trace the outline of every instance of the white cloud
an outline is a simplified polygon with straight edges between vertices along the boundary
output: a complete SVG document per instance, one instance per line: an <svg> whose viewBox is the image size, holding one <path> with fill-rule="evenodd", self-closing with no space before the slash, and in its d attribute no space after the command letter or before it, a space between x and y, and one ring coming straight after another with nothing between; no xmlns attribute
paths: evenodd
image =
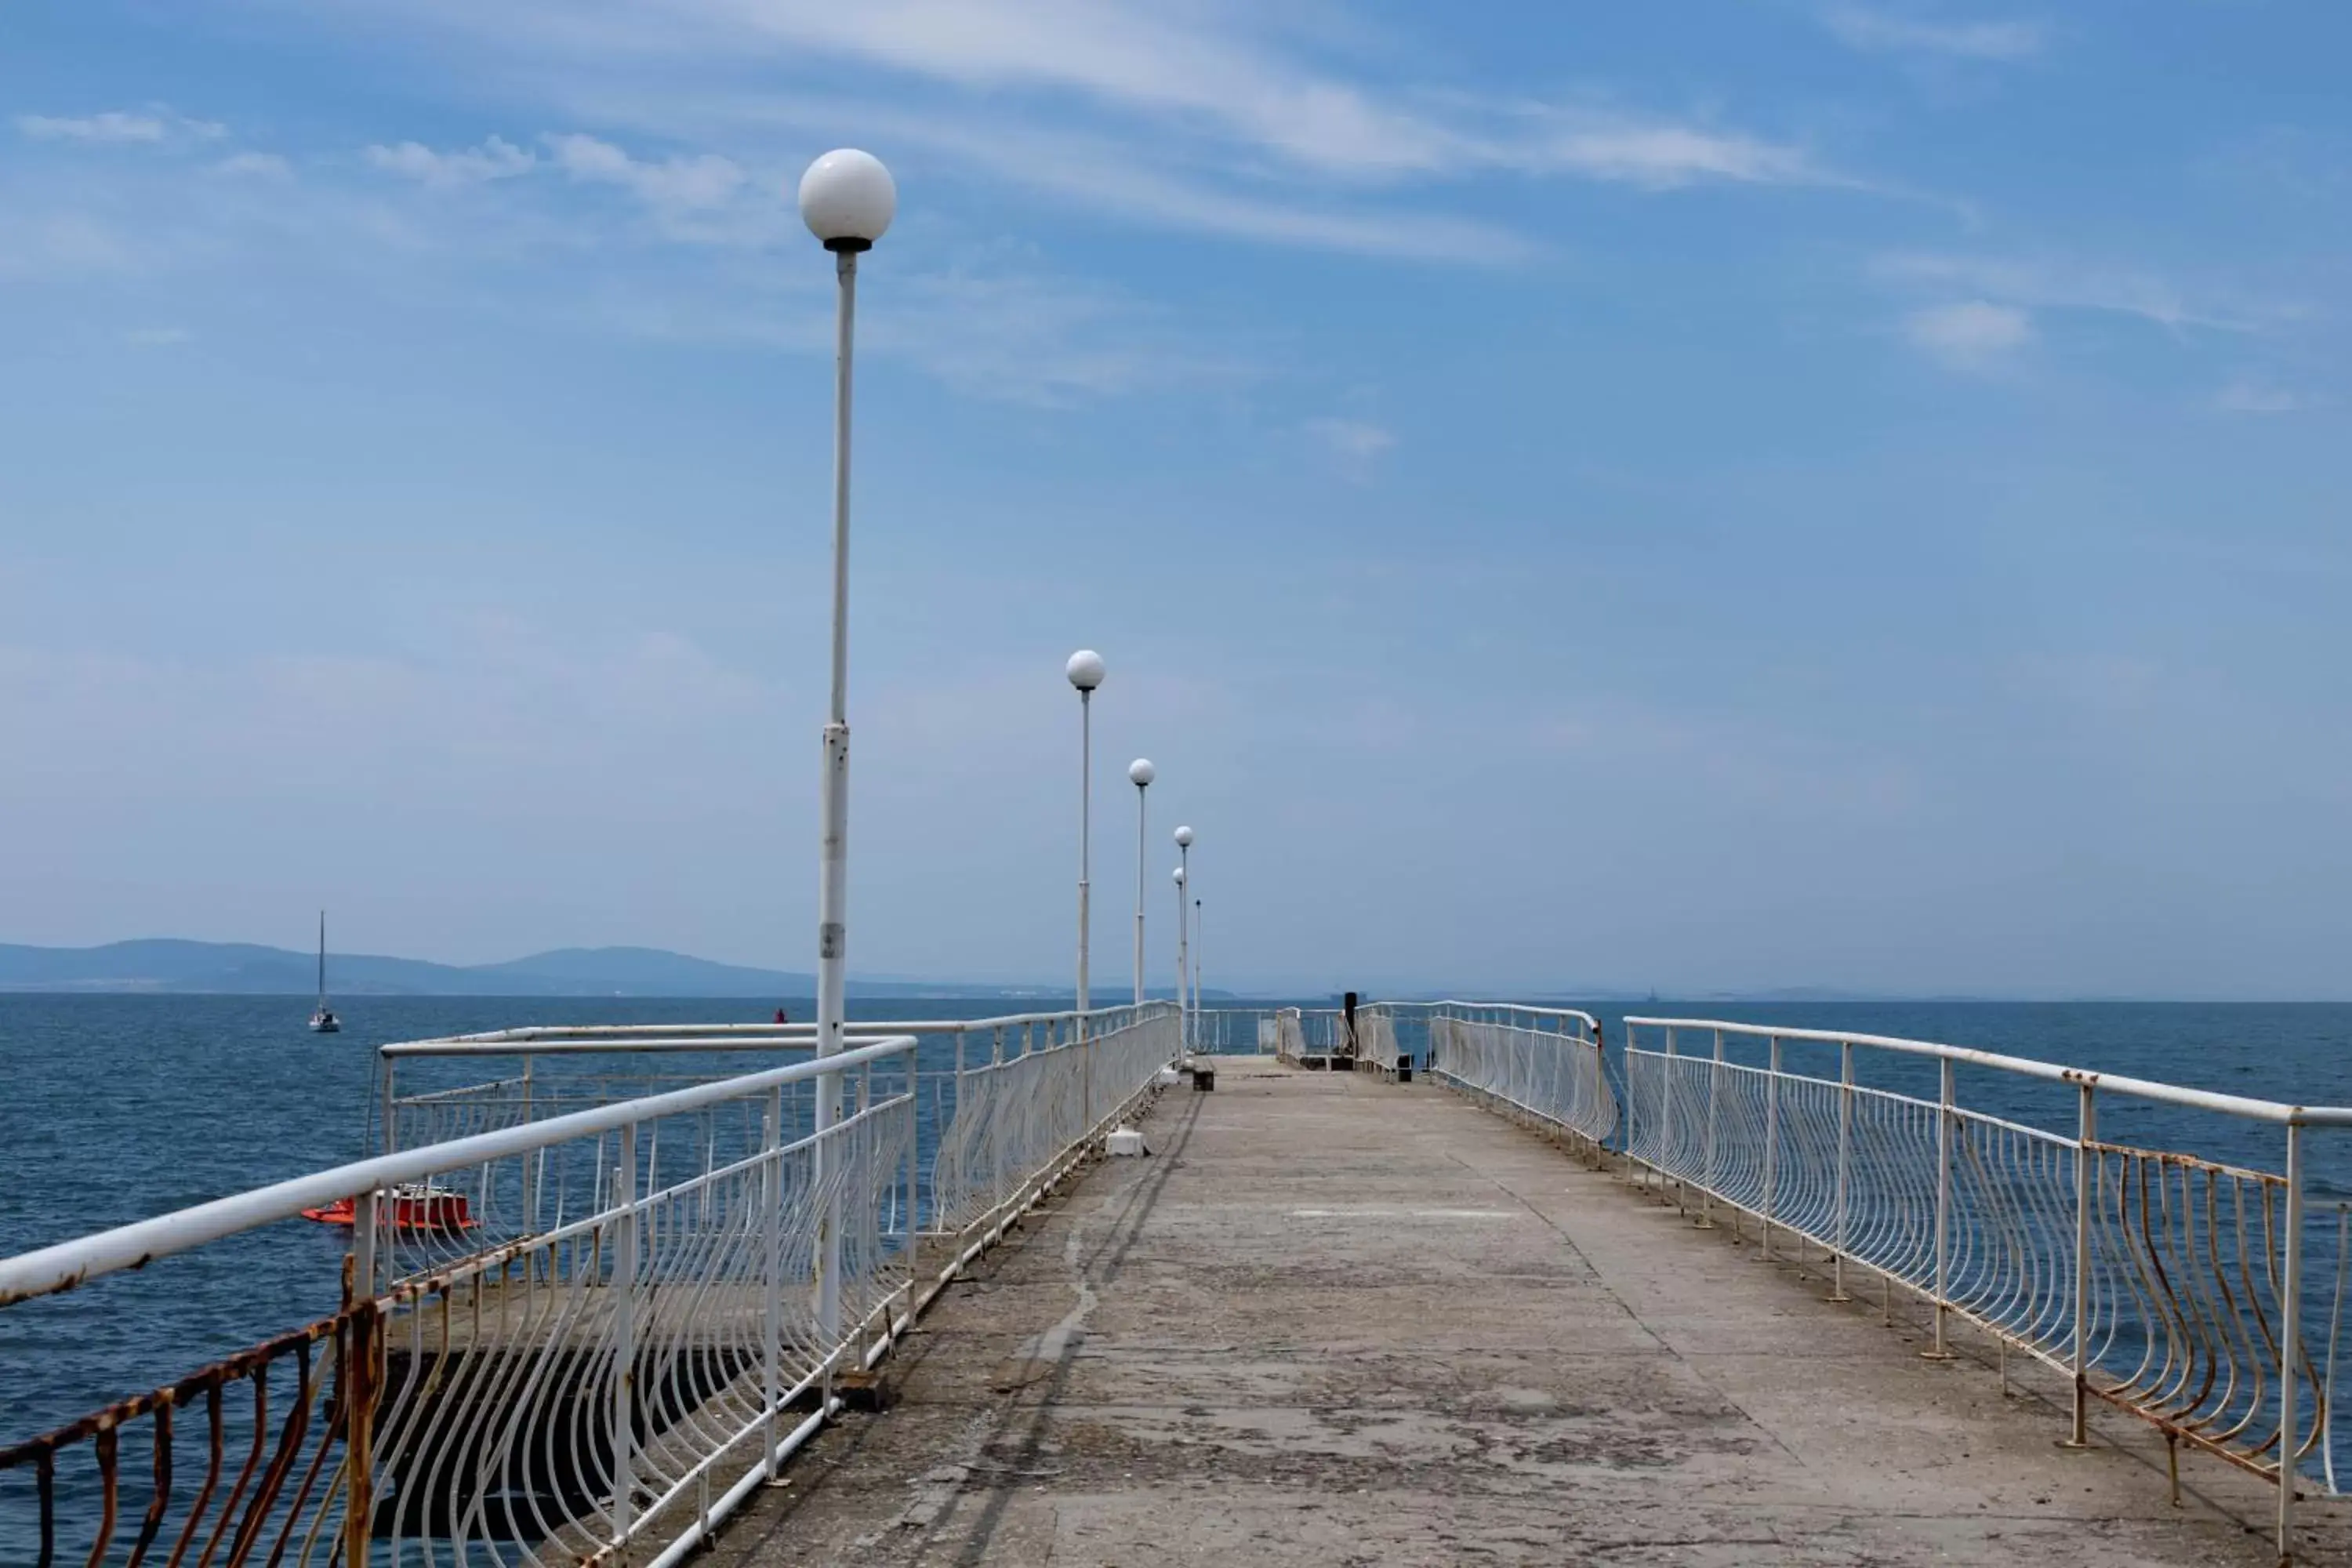
<svg viewBox="0 0 2352 1568"><path fill-rule="evenodd" d="M212 166L214 173L224 176L268 181L285 181L292 178L294 169L287 158L275 153L247 152L234 154L219 161Z"/></svg>
<svg viewBox="0 0 2352 1568"><path fill-rule="evenodd" d="M1307 420L1304 428L1345 463L1360 467L1368 465L1395 446L1395 433L1381 426L1358 419L1332 416L1321 416Z"/></svg>
<svg viewBox="0 0 2352 1568"><path fill-rule="evenodd" d="M364 156L373 167L435 187L448 188L513 177L531 172L537 162L534 154L493 134L478 146L443 153L411 140L390 145L373 144L364 149Z"/></svg>
<svg viewBox="0 0 2352 1568"><path fill-rule="evenodd" d="M180 345L192 341L193 334L185 329L174 327L132 329L123 334L123 341L133 347L168 347Z"/></svg>
<svg viewBox="0 0 2352 1568"><path fill-rule="evenodd" d="M2247 300L2194 295L2167 278L2136 268L2074 260L2022 259L1925 253L1906 253L1880 257L1872 263L1872 272L1884 281L1974 295L2031 309L2091 310L2134 317L2175 331L2191 328L2240 332L2253 332L2302 315L2301 306L2272 297Z"/></svg>
<svg viewBox="0 0 2352 1568"><path fill-rule="evenodd" d="M1800 149L1745 135L1669 122L1591 121L1577 124L1570 121L1537 142L1498 147L1493 155L1497 165L1538 173L1560 173L1664 191L1706 182L1771 184L1847 184L1823 171ZM1563 117L1546 115L1557 124Z"/></svg>
<svg viewBox="0 0 2352 1568"><path fill-rule="evenodd" d="M17 116L14 122L21 134L36 140L70 142L92 144L158 144L179 139L216 140L226 134L226 128L216 122L194 120L160 110L140 113L114 110L84 117L58 117L30 114Z"/></svg>
<svg viewBox="0 0 2352 1568"><path fill-rule="evenodd" d="M2214 407L2225 413L2261 416L2273 416L2296 412L2305 406L2303 400L2293 393L2260 377L2240 376L2231 380L2214 396Z"/></svg>
<svg viewBox="0 0 2352 1568"><path fill-rule="evenodd" d="M617 146L591 136L576 133L542 137L557 165L576 181L611 184L625 189L654 206L684 210L718 208L726 205L744 188L748 178L741 167L728 158L713 154L672 157L659 162L636 159Z"/></svg>
<svg viewBox="0 0 2352 1568"><path fill-rule="evenodd" d="M2011 61L2037 57L2047 46L2048 33L2043 24L2032 21L1933 22L1860 5L1839 5L1823 13L1822 22L1838 39L1853 48L1870 52L1929 54L1981 61Z"/></svg>
<svg viewBox="0 0 2352 1568"><path fill-rule="evenodd" d="M530 59L552 102L576 121L632 128L685 145L713 145L790 125L828 136L846 126L885 148L909 141L1097 215L1278 244L1431 259L1515 260L1541 248L1525 237L1438 211L1406 187L1446 185L1493 174L1602 182L1662 192L1718 184L1873 189L1796 143L1701 117L1356 79L1298 44L1297 15L1213 0L1171 5L1125 0L612 0L586 6L534 0L488 8L451 0L417 0L398 11L404 26L466 31L477 51ZM692 192L726 180L725 169L671 159L662 177ZM580 149L583 177L642 180L591 146Z"/></svg>
<svg viewBox="0 0 2352 1568"><path fill-rule="evenodd" d="M2021 309L1979 300L1928 307L1912 313L1903 324L1906 335L1913 344L1950 367L1967 370L1985 370L2003 362L2032 342L2034 333L2031 317Z"/></svg>

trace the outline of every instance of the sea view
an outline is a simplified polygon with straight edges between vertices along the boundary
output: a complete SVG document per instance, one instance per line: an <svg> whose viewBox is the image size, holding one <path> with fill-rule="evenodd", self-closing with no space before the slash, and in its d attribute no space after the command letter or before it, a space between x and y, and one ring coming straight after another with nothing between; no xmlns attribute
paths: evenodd
<svg viewBox="0 0 2352 1568"><path fill-rule="evenodd" d="M300 999L280 996L0 994L0 1258L367 1154L380 1043L536 1024L759 1022L773 1013L765 1001L363 997L346 1002L344 1033L322 1037L303 1032ZM1624 1012L1899 1036L2289 1102L2352 1104L2352 1004L2259 1004L1678 1001L1587 1005L1614 1041ZM147 1387L159 1340L188 1347L200 1361L327 1310L345 1233L290 1221L182 1260L151 1277L127 1276L0 1316L0 1445ZM2103 1113L2108 1138L2275 1167L2276 1129L2115 1097ZM1961 1080L1964 1104L2067 1131L2072 1091L1969 1070ZM856 1003L851 1019L952 1019L1005 1016L1012 1005L994 998ZM2315 1139L2310 1190L2315 1208L2352 1195L2352 1133ZM1864 1081L1933 1095L1932 1069L1865 1058ZM481 1065L424 1061L408 1067L404 1089L485 1076ZM695 1056L668 1064L677 1073L747 1072L746 1059ZM1791 1047L1790 1070L1836 1071ZM809 1016L807 998L783 998L793 1016ZM1706 1039L1685 1037L1681 1049L1704 1054ZM1255 999L1234 1005L1270 1008L1297 1003Z"/></svg>

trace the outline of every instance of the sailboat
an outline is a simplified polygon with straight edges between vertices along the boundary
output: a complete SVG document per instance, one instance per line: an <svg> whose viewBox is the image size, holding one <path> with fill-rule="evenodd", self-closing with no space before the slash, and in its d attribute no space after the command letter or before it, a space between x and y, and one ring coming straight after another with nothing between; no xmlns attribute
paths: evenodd
<svg viewBox="0 0 2352 1568"><path fill-rule="evenodd" d="M318 1000L316 1008L309 1022L310 1031L324 1034L340 1032L341 1025L337 1016L327 1005L324 969L326 951L325 913L322 909L320 914L318 966Z"/></svg>

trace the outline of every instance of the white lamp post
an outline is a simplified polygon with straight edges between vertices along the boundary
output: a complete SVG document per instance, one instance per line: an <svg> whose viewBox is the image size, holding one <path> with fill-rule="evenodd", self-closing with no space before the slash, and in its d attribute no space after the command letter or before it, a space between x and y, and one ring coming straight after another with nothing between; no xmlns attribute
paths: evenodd
<svg viewBox="0 0 2352 1568"><path fill-rule="evenodd" d="M1189 1039L1185 1038L1188 1029L1189 1017L1186 1009L1186 977L1188 962L1184 940L1186 925L1185 889L1186 871L1181 865L1173 873L1178 916L1179 947L1177 969L1176 995L1180 1010L1180 1045L1189 1055Z"/></svg>
<svg viewBox="0 0 2352 1568"><path fill-rule="evenodd" d="M1192 957L1193 971L1192 987L1197 1013L1201 997L1201 976L1202 959L1204 921L1202 901L1196 894L1193 900L1193 924L1192 948Z"/></svg>
<svg viewBox="0 0 2352 1568"><path fill-rule="evenodd" d="M1181 1026L1188 1050L1192 1042L1193 1006L1198 998L1191 997L1187 988L1189 971L1189 918L1185 904L1185 888L1189 880L1189 849L1193 841L1193 831L1187 826L1178 826L1173 836L1180 849L1180 867L1177 873L1178 891L1179 939L1178 988Z"/></svg>
<svg viewBox="0 0 2352 1568"><path fill-rule="evenodd" d="M1146 791L1156 776L1154 766L1148 759L1139 758L1130 763L1128 775L1138 790L1139 808L1138 868L1136 900L1134 951L1134 1004L1139 1007L1145 1000L1145 902L1144 892L1146 853Z"/></svg>
<svg viewBox="0 0 2352 1568"><path fill-rule="evenodd" d="M845 716L845 687L853 324L857 258L886 232L896 212L896 185L882 163L862 151L844 149L825 153L810 165L798 186L798 204L806 226L835 258L837 280L833 594L830 702L824 735L816 1054L822 1058L842 1050L845 1013L847 726ZM818 1265L817 1312L822 1340L829 1346L839 1338L841 1226L837 1190L827 1208ZM814 1123L821 1132L840 1121L841 1079L837 1072L819 1079ZM817 1181L825 1184L828 1150L821 1139L815 1152Z"/></svg>
<svg viewBox="0 0 2352 1568"><path fill-rule="evenodd" d="M1091 770L1090 698L1105 679L1105 665L1098 653L1084 648L1070 656L1065 669L1068 679L1080 695L1082 721L1082 755L1080 841L1076 992L1077 1034L1082 1040L1087 1033L1087 1014L1090 1006L1088 967L1089 963L1090 781Z"/></svg>

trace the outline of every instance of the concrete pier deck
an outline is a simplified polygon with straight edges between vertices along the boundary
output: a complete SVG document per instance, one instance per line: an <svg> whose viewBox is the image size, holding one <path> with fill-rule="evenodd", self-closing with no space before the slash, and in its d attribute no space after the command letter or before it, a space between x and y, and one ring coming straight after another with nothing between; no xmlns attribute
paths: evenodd
<svg viewBox="0 0 2352 1568"><path fill-rule="evenodd" d="M1924 1362L1916 1306L1883 1326L1872 1277L1853 1305L1825 1304L1818 1279L1686 1220L1446 1089L1224 1058L1213 1094L1170 1091L1146 1124L1155 1157L1106 1162L1064 1191L935 1309L901 1352L895 1407L830 1429L718 1542L719 1563L1026 1564L1292 1563L1920 1564L2270 1565L2271 1488L2206 1457L2182 1457L2183 1506L2169 1504L2162 1443L2142 1422L2103 1412L2088 1452L2058 1447L2066 1423L2047 1378L2004 1395L1990 1345L1962 1339L1958 1363ZM2340 1509L2311 1503L2305 1563L2352 1562Z"/></svg>

